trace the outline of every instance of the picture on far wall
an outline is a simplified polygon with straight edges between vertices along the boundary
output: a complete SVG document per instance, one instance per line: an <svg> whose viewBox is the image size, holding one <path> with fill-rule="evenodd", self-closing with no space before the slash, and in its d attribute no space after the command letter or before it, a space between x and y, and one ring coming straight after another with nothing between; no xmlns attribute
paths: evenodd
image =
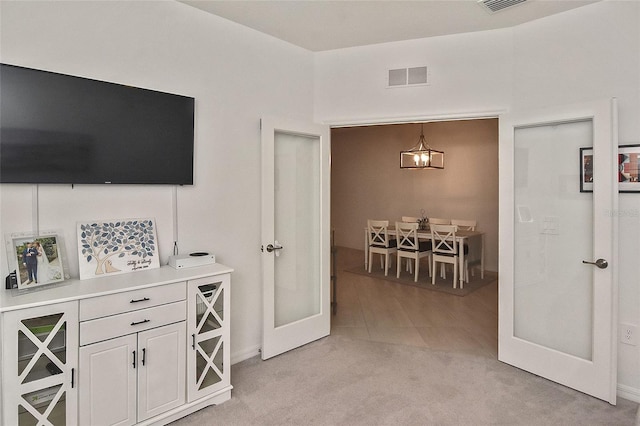
<svg viewBox="0 0 640 426"><path fill-rule="evenodd" d="M65 280L62 251L63 246L58 235L45 235L31 236L23 234L12 234L7 237L7 242L11 249L9 260L11 271L16 270L18 289L27 289L39 286L61 282Z"/></svg>
<svg viewBox="0 0 640 426"><path fill-rule="evenodd" d="M86 279L139 271L149 269L159 268L159 257L157 249L157 239L155 227L155 219L148 218L140 219L126 219L106 221L84 222L77 223L77 231L80 279Z"/></svg>
<svg viewBox="0 0 640 426"><path fill-rule="evenodd" d="M619 146L618 155L618 172L619 192L640 192L639 169L640 145L625 145L623 146Z"/></svg>
<svg viewBox="0 0 640 426"><path fill-rule="evenodd" d="M589 147L590 148L580 148L580 163L581 167L580 172L580 192L593 192L593 148Z"/></svg>
<svg viewBox="0 0 640 426"><path fill-rule="evenodd" d="M618 147L617 165L618 173L618 188L619 192L640 192L640 143L633 145L624 145ZM593 192L593 148L580 148L580 192Z"/></svg>

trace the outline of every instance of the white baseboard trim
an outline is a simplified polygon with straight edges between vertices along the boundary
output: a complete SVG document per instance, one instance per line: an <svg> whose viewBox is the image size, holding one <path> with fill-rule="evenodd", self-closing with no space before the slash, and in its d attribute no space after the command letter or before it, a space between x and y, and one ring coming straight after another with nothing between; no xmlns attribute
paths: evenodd
<svg viewBox="0 0 640 426"><path fill-rule="evenodd" d="M232 365L253 357L259 355L261 346L257 345L231 354L231 363Z"/></svg>
<svg viewBox="0 0 640 426"><path fill-rule="evenodd" d="M640 389L625 385L619 384L617 386L617 396L640 404Z"/></svg>

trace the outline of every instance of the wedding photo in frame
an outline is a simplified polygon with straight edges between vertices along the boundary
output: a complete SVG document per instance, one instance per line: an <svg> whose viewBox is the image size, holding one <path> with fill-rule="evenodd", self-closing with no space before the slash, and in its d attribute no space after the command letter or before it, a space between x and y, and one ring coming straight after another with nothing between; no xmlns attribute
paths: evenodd
<svg viewBox="0 0 640 426"><path fill-rule="evenodd" d="M16 270L18 289L26 289L65 281L65 275L63 257L63 244L59 235L55 234L42 234L37 236L21 234L11 234L6 237L10 270Z"/></svg>

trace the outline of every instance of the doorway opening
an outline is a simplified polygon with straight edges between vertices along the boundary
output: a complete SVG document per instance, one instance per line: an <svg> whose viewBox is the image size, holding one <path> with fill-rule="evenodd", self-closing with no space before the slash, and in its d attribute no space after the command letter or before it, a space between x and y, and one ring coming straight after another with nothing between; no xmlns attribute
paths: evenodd
<svg viewBox="0 0 640 426"><path fill-rule="evenodd" d="M463 297L440 293L420 286L405 286L349 271L359 267L364 273L364 247L363 232L367 219L383 219L392 223L404 216L442 217L477 220L479 230L485 233L485 268L489 276L496 277L498 260L498 118L442 121L429 121L332 128L331 205L331 227L336 247L337 303L336 315L332 316L332 333L345 335L355 338L450 350L470 351L497 358L497 281L493 282ZM400 151L410 149L419 139L422 122L427 143L433 148L445 152L445 168L441 170L400 170ZM395 260L389 276L396 277ZM419 270L428 272L427 259ZM378 259L374 258L374 268L379 267ZM476 273L472 280L480 277Z"/></svg>

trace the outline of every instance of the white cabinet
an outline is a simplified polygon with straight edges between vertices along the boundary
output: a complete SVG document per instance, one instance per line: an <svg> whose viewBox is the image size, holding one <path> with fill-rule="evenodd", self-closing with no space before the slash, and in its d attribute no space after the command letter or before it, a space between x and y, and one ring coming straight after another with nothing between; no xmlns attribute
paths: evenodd
<svg viewBox="0 0 640 426"><path fill-rule="evenodd" d="M186 298L185 282L80 300L80 361L79 366L80 424L95 425L134 425L185 403L185 342ZM112 398L119 399L115 403Z"/></svg>
<svg viewBox="0 0 640 426"><path fill-rule="evenodd" d="M78 338L78 313L77 302L68 302L3 313L2 324L3 354L2 377L3 401L3 425L76 425L77 389L76 383Z"/></svg>
<svg viewBox="0 0 640 426"><path fill-rule="evenodd" d="M81 425L95 425L99 424L124 426L135 424L136 420L137 396L137 376L134 364L134 359L137 348L137 340L136 335L130 335L97 343L80 348L80 366L82 370L81 383L82 391L79 396L79 421Z"/></svg>
<svg viewBox="0 0 640 426"><path fill-rule="evenodd" d="M80 424L93 425L132 425L179 406L185 402L185 353L184 349L185 335L185 321L81 347L80 354Z"/></svg>
<svg viewBox="0 0 640 426"><path fill-rule="evenodd" d="M68 280L64 284L29 292L5 291L0 298L0 328L2 335L0 346L0 425L29 426L166 424L213 404L219 404L231 398L229 337L230 267L214 264L180 271L169 267L89 280Z"/></svg>
<svg viewBox="0 0 640 426"><path fill-rule="evenodd" d="M216 276L187 281L187 287L188 312L187 325L191 345L189 349L187 365L187 389L189 402L230 386L230 353L229 336L230 328L228 316L228 310L230 299L230 274L224 274Z"/></svg>
<svg viewBox="0 0 640 426"><path fill-rule="evenodd" d="M179 406L185 402L185 360L186 354L184 349L185 335L185 322L183 322L145 331L138 334L138 421L142 421Z"/></svg>

